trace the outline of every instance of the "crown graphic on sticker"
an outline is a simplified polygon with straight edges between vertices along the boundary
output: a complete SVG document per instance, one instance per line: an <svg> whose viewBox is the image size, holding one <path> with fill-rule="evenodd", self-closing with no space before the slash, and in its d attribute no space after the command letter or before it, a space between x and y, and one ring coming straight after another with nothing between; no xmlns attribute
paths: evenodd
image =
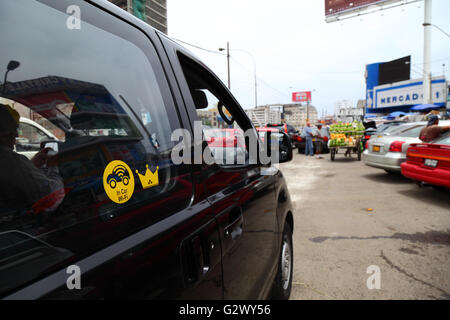
<svg viewBox="0 0 450 320"><path fill-rule="evenodd" d="M142 185L143 189L147 189L151 187L158 186L159 184L159 178L158 176L159 166L157 166L155 172L153 172L150 170L148 165L146 165L147 171L146 169L145 175L140 174L137 169L136 172L138 175Z"/></svg>

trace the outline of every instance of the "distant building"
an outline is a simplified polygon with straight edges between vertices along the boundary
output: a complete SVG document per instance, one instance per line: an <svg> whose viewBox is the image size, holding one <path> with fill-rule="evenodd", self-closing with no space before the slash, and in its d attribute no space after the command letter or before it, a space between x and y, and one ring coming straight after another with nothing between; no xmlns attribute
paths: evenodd
<svg viewBox="0 0 450 320"><path fill-rule="evenodd" d="M284 122L289 124L297 128L300 128L306 126L308 115L308 109L306 105L294 104L287 104L283 106ZM309 122L312 124L316 124L318 121L318 115L317 110L314 106L310 105L309 108Z"/></svg>
<svg viewBox="0 0 450 320"><path fill-rule="evenodd" d="M335 117L336 121L344 122L344 123L356 121L360 121L364 113L365 100L359 100L356 107L354 107L352 101L348 100L342 100L335 103Z"/></svg>
<svg viewBox="0 0 450 320"><path fill-rule="evenodd" d="M107 0L118 6L132 14L151 25L153 27L166 34L167 34L168 30L167 15L167 0Z"/></svg>
<svg viewBox="0 0 450 320"><path fill-rule="evenodd" d="M299 104L275 104L269 105L259 106L255 108L245 110L248 116L255 126L264 126L268 123L287 123L297 128L305 127L307 120L307 106ZM313 124L317 123L318 119L317 109L313 106L309 106L309 121Z"/></svg>
<svg viewBox="0 0 450 320"><path fill-rule="evenodd" d="M268 123L280 123L281 121L281 112L272 108L269 106L261 106L251 109L246 109L245 111L248 116L255 126L262 127L263 127Z"/></svg>

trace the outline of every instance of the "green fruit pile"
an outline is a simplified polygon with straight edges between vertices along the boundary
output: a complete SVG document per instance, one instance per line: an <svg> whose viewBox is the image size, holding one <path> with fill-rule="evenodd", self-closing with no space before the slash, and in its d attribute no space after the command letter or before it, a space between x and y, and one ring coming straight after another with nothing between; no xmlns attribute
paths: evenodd
<svg viewBox="0 0 450 320"><path fill-rule="evenodd" d="M358 122L356 121L352 123L344 123L340 122L336 124L332 124L330 127L330 133L341 134L345 134L347 137L352 136L356 138L357 138L361 137L364 133L365 128L364 127L362 123L363 122Z"/></svg>
<svg viewBox="0 0 450 320"><path fill-rule="evenodd" d="M333 147L346 146L347 144L345 140L346 139L340 138L342 139L331 139L329 143L329 147Z"/></svg>

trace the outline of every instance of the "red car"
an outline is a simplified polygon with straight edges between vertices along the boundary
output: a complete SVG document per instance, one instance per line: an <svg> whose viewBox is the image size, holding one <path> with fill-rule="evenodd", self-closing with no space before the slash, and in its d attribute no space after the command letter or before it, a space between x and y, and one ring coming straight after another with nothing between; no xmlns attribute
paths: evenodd
<svg viewBox="0 0 450 320"><path fill-rule="evenodd" d="M401 171L403 175L411 179L437 186L450 188L450 134L448 134L443 137L438 138L431 143L412 144L409 148L407 154L407 161L401 164Z"/></svg>

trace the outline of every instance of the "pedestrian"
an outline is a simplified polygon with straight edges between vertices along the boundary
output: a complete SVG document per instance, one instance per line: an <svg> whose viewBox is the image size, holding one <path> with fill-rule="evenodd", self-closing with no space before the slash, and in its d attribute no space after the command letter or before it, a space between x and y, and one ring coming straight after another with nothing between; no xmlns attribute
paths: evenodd
<svg viewBox="0 0 450 320"><path fill-rule="evenodd" d="M322 159L322 157L320 155L322 149L323 137L321 132L322 126L323 125L319 124L317 126L317 133L314 145L315 147L316 160L317 159Z"/></svg>
<svg viewBox="0 0 450 320"><path fill-rule="evenodd" d="M308 156L314 156L313 149L313 143L312 141L314 133L309 122L308 121L305 128L304 126L303 132L303 136L305 136L305 155Z"/></svg>
<svg viewBox="0 0 450 320"><path fill-rule="evenodd" d="M419 135L419 138L424 142L429 142L438 138L441 134L445 132L450 131L450 126L439 126L439 117L436 115L431 115L428 117L428 121L427 126L422 129Z"/></svg>

